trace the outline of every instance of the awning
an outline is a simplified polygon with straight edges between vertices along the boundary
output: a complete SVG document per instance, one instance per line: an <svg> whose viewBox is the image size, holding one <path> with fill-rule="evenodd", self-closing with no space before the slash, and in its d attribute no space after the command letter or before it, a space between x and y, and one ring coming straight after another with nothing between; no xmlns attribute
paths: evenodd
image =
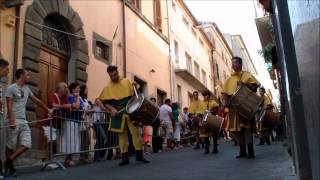
<svg viewBox="0 0 320 180"><path fill-rule="evenodd" d="M192 74L186 69L176 69L175 72L176 76L177 75L187 82L197 90L197 91L202 92L207 90L211 92L213 95L213 92L209 89L200 81Z"/></svg>

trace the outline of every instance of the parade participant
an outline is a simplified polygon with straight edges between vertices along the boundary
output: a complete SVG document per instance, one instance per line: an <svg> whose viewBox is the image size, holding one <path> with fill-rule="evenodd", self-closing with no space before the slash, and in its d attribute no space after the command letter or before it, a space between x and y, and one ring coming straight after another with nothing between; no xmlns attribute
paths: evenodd
<svg viewBox="0 0 320 180"><path fill-rule="evenodd" d="M240 116L238 112L237 112L232 108L224 108L228 112L227 117L227 122L226 129L230 131L240 145L240 154L236 157L239 158L247 157L250 159L255 157L254 153L253 142L253 138L252 134L255 126L254 120L244 118ZM224 84L222 93L223 97L223 106L227 107L229 101L231 96L237 91L238 87L246 85L250 89L256 92L257 88L260 84L253 75L246 71L242 71L242 59L239 57L232 57L232 66L234 73L228 78ZM248 148L248 154L247 156L246 144Z"/></svg>
<svg viewBox="0 0 320 180"><path fill-rule="evenodd" d="M51 114L53 112L47 106L36 97L30 89L27 84L29 79L29 72L23 69L18 69L15 74L17 81L13 84L7 88L6 95L8 123L10 127L7 131L6 157L5 166L5 176L10 177L16 176L16 173L14 165L14 161L30 148L32 144L31 137L31 131L26 118L26 109L27 101L29 97L35 103L41 107L47 112Z"/></svg>
<svg viewBox="0 0 320 180"><path fill-rule="evenodd" d="M210 142L209 137L211 136L213 139L213 149L212 153L218 153L218 136L219 136L218 132L211 132L206 128L202 118L201 120L200 127L200 137L205 143L205 152L203 153L208 154L209 152ZM204 98L201 104L202 117L206 112L207 111L211 111L208 113L212 113L213 115L217 115L219 108L219 106L216 101L211 99L211 92L209 91L204 91L202 94Z"/></svg>
<svg viewBox="0 0 320 180"><path fill-rule="evenodd" d="M260 122L259 122L260 138L260 143L257 145L264 145L264 141L265 142L269 145L271 144L270 142L270 138L272 131L272 127L269 127L265 126ZM264 102L263 105L263 109L267 111L272 111L273 107L271 98L265 93L265 88L261 87L259 90L260 97L263 97Z"/></svg>
<svg viewBox="0 0 320 180"><path fill-rule="evenodd" d="M200 149L200 142L202 145L203 148L204 146L204 145L201 141L200 137L199 136L199 124L201 117L198 116L203 113L201 109L201 100L199 100L199 94L196 90L195 92L194 90L193 95L189 108L189 115L192 120L192 126L193 130L196 134L196 145L195 149Z"/></svg>
<svg viewBox="0 0 320 180"><path fill-rule="evenodd" d="M106 69L111 80L104 88L100 95L99 99L103 102L107 110L111 112L112 117L110 122L109 129L110 131L118 133L119 139L120 150L122 154L122 162L118 165L125 165L129 164L128 149L128 130L132 136L132 141L134 145L136 152L136 160L144 163L148 163L150 162L143 157L142 145L139 137L139 133L138 129L134 124L134 120L130 119L127 113L119 110L124 108L129 100L133 94L132 84L127 78L120 78L117 66L110 66Z"/></svg>
<svg viewBox="0 0 320 180"><path fill-rule="evenodd" d="M5 149L4 134L4 129L0 129L0 180L1 179L3 178L3 174L2 161L4 154ZM4 111L3 94L4 85L2 83L0 86L0 128L3 126L4 120ZM8 75L9 71L9 65L8 61L4 60L5 59L0 58L0 78L5 77Z"/></svg>

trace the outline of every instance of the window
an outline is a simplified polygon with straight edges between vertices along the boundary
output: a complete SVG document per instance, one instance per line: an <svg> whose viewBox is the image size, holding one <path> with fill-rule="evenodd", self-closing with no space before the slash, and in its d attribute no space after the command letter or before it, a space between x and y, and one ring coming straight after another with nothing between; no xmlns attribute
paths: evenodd
<svg viewBox="0 0 320 180"><path fill-rule="evenodd" d="M193 73L195 73L195 77L199 80L200 80L200 71L199 64L195 62L194 63L194 68L195 72Z"/></svg>
<svg viewBox="0 0 320 180"><path fill-rule="evenodd" d="M188 104L189 106L192 100L193 96L193 94L191 92L188 92Z"/></svg>
<svg viewBox="0 0 320 180"><path fill-rule="evenodd" d="M95 33L93 35L94 40L93 43L93 51L95 58L109 65L112 64L112 42Z"/></svg>
<svg viewBox="0 0 320 180"><path fill-rule="evenodd" d="M187 69L191 74L192 72L192 61L191 56L187 53L185 53L186 59L186 63Z"/></svg>
<svg viewBox="0 0 320 180"><path fill-rule="evenodd" d="M219 74L219 66L220 65L216 64L216 74L218 81L220 79Z"/></svg>
<svg viewBox="0 0 320 180"><path fill-rule="evenodd" d="M141 10L141 0L128 0L129 3L133 5L136 9Z"/></svg>
<svg viewBox="0 0 320 180"><path fill-rule="evenodd" d="M155 25L158 29L158 30L162 31L162 22L161 7L161 0L154 0L154 19Z"/></svg>
<svg viewBox="0 0 320 180"><path fill-rule="evenodd" d="M202 76L202 82L206 87L207 85L207 78L206 73L202 68L202 74L201 72Z"/></svg>
<svg viewBox="0 0 320 180"><path fill-rule="evenodd" d="M159 89L157 89L157 101L159 106L163 105L166 97L167 95L167 93L166 92Z"/></svg>
<svg viewBox="0 0 320 180"><path fill-rule="evenodd" d="M175 55L175 59L178 64L179 61L179 46L177 41L174 41L174 47Z"/></svg>
<svg viewBox="0 0 320 180"><path fill-rule="evenodd" d="M177 91L178 95L177 93L178 97L178 101L181 105L182 101L182 90L180 85L177 85Z"/></svg>
<svg viewBox="0 0 320 180"><path fill-rule="evenodd" d="M184 16L182 19L184 23L188 28L189 26L189 22L188 21Z"/></svg>

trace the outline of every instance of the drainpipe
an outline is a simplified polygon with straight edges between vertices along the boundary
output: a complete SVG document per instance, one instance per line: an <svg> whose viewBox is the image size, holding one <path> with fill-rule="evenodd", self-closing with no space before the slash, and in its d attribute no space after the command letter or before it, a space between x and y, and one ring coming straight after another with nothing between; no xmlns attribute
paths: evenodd
<svg viewBox="0 0 320 180"><path fill-rule="evenodd" d="M19 44L20 36L19 32L20 26L20 13L21 9L19 5L15 10L15 15L17 18L15 20L15 32L14 49L13 66L12 75L13 73L12 78L13 76L12 82L16 81L15 80L15 73L17 69L18 59L18 54Z"/></svg>
<svg viewBox="0 0 320 180"><path fill-rule="evenodd" d="M126 63L126 26L125 11L125 1L127 0L122 0L122 20L123 34L122 32L123 38L123 77L126 77L126 72L127 74L126 68L127 64Z"/></svg>
<svg viewBox="0 0 320 180"><path fill-rule="evenodd" d="M173 77L174 77L173 73L172 62L171 51L171 47L170 42L171 44L170 34L170 30L169 13L168 4L168 0L166 0L167 22L168 31L169 47L169 68L170 74L169 72L170 80L170 84L171 96L171 100L174 101L174 97L175 91L174 81Z"/></svg>
<svg viewBox="0 0 320 180"><path fill-rule="evenodd" d="M212 50L211 48L210 53L211 64L212 72L213 86L214 95L215 93L217 97L218 96L219 96L216 92L216 88L215 90L216 85L215 72L215 62L213 57L214 49L212 46Z"/></svg>

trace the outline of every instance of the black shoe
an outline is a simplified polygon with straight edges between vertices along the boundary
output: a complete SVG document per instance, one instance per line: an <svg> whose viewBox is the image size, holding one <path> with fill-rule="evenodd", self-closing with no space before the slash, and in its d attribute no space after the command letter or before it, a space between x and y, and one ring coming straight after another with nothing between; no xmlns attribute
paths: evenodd
<svg viewBox="0 0 320 180"><path fill-rule="evenodd" d="M215 145L212 152L214 154L218 153L218 149L217 145Z"/></svg>
<svg viewBox="0 0 320 180"><path fill-rule="evenodd" d="M255 158L254 150L253 145L254 144L250 144L246 145L248 146L248 159L252 159Z"/></svg>
<svg viewBox="0 0 320 180"><path fill-rule="evenodd" d="M0 161L0 179L2 176L2 179L4 175L3 170L3 163L1 159Z"/></svg>
<svg viewBox="0 0 320 180"><path fill-rule="evenodd" d="M150 161L146 160L143 156L143 151L141 150L137 150L136 153L136 161L144 163L150 163Z"/></svg>
<svg viewBox="0 0 320 180"><path fill-rule="evenodd" d="M108 150L107 155L107 160L111 160L113 156L113 150L111 149L112 150Z"/></svg>
<svg viewBox="0 0 320 180"><path fill-rule="evenodd" d="M243 158L247 157L246 149L246 145L245 144L241 144L239 145L240 147L240 152L238 156L235 157L237 158Z"/></svg>
<svg viewBox="0 0 320 180"><path fill-rule="evenodd" d="M129 164L129 160L128 153L122 153L122 161L118 164L121 166L128 165Z"/></svg>
<svg viewBox="0 0 320 180"><path fill-rule="evenodd" d="M6 160L4 165L5 165L4 177L17 177L15 167L14 169L13 161L9 159L7 160Z"/></svg>

